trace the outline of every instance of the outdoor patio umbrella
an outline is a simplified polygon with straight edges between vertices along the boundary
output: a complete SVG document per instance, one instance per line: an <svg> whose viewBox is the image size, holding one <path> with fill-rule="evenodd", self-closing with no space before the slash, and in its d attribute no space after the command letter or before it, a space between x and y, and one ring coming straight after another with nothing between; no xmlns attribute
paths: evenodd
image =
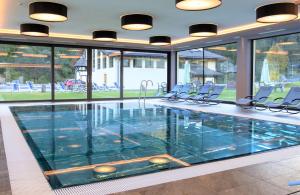
<svg viewBox="0 0 300 195"><path fill-rule="evenodd" d="M264 83L265 84L270 84L271 80L270 81L270 76L269 67L268 60L265 58L263 62L263 66L262 68L260 82Z"/></svg>
<svg viewBox="0 0 300 195"><path fill-rule="evenodd" d="M187 60L184 65L184 82L183 80L184 84L192 82L191 81L190 74L191 68L189 63L188 62Z"/></svg>

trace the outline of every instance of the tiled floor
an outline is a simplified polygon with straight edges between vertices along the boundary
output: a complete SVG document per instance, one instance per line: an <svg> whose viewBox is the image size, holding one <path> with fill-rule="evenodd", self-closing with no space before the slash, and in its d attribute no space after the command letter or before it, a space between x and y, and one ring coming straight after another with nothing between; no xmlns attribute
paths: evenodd
<svg viewBox="0 0 300 195"><path fill-rule="evenodd" d="M2 136L1 123L0 125L0 195L9 195L11 194L11 190L10 186L9 177L6 160L6 158L3 141Z"/></svg>
<svg viewBox="0 0 300 195"><path fill-rule="evenodd" d="M156 194L165 195L279 195L296 194L300 195L300 186L292 187L288 187L288 181L300 180L300 156L286 160L277 162L273 162L255 165L245 167L221 172L198 177L174 182L159 185L135 190L116 194L114 195L158 195Z"/></svg>

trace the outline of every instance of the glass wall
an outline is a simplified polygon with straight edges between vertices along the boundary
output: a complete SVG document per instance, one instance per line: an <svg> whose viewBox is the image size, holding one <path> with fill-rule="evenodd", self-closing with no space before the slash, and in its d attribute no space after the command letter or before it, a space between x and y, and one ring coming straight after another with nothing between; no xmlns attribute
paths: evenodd
<svg viewBox="0 0 300 195"><path fill-rule="evenodd" d="M194 87L194 91L198 90L197 89L203 85L203 78L204 80L203 71L203 50L204 49L200 48L199 49L195 49L183 51L177 53L177 84L185 84L192 83Z"/></svg>
<svg viewBox="0 0 300 195"><path fill-rule="evenodd" d="M109 50L93 49L92 52L92 91L92 98L120 98L120 66L121 52L116 50Z"/></svg>
<svg viewBox="0 0 300 195"><path fill-rule="evenodd" d="M54 51L55 63L54 71L55 91L55 99L87 99L87 50L83 48L73 48L55 47Z"/></svg>
<svg viewBox="0 0 300 195"><path fill-rule="evenodd" d="M10 44L0 43L0 102L9 101L50 100L69 100L104 99L121 98L121 91L120 87L123 86L123 97L139 97L141 82L143 81L143 89L148 86L147 97L158 97L163 95L167 92L168 64L168 54L142 51L128 51L101 49L79 47L42 44L27 44L21 45L13 43ZM88 59L88 51L91 52L91 59ZM123 58L123 69L121 66L121 58ZM91 71L92 75L88 75L88 71ZM91 97L87 96L91 93Z"/></svg>
<svg viewBox="0 0 300 195"><path fill-rule="evenodd" d="M141 52L125 51L123 56L124 80L124 97L139 97L140 86L142 81L144 81L143 87L147 86L145 81L148 81L148 90L146 95L149 97L162 96L166 90L167 84L167 54L163 53L155 53Z"/></svg>
<svg viewBox="0 0 300 195"><path fill-rule="evenodd" d="M4 44L0 44L0 101L12 101L35 100L47 100L51 99L51 48L49 47L21 45Z"/></svg>
<svg viewBox="0 0 300 195"><path fill-rule="evenodd" d="M232 43L230 44L220 45L211 47L207 47L204 52L205 56L204 61L204 67L205 81L206 83L210 82L214 85L221 85L225 87L224 91L219 98L220 100L231 101L236 101L236 87L237 65L237 43Z"/></svg>
<svg viewBox="0 0 300 195"><path fill-rule="evenodd" d="M292 86L300 86L300 33L294 34L274 37L266 38L253 41L254 56L253 57L253 93L255 94L258 90L260 86L273 86L274 90L270 97L272 99L279 97L284 97Z"/></svg>
<svg viewBox="0 0 300 195"><path fill-rule="evenodd" d="M232 101L236 101L236 79L237 67L236 63L237 57L237 46L236 42L231 44L221 45L217 46L181 51L177 53L177 84L183 84L190 83L193 87L193 91L196 92L204 83L212 85L223 85L225 89L219 98L219 100Z"/></svg>

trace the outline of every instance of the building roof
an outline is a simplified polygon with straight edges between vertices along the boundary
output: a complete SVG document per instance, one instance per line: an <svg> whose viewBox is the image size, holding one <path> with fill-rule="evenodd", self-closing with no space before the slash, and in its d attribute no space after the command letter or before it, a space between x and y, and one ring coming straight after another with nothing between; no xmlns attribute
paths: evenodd
<svg viewBox="0 0 300 195"><path fill-rule="evenodd" d="M190 73L194 76L202 76L203 74L203 66L198 64L193 64L191 65L191 69ZM218 76L222 75L222 74L218 72L213 70L206 67L204 67L204 70L205 76Z"/></svg>
<svg viewBox="0 0 300 195"><path fill-rule="evenodd" d="M180 55L178 56L182 58L195 59L202 59L203 57L203 51L197 50L185 50L187 51L182 51L178 53ZM204 54L204 59L216 59L223 60L227 59L225 57L218 54L212 53L214 52L206 51L205 49Z"/></svg>
<svg viewBox="0 0 300 195"><path fill-rule="evenodd" d="M75 64L74 67L79 67L77 68L82 67L86 67L87 65L87 60L86 55L83 54L78 60Z"/></svg>

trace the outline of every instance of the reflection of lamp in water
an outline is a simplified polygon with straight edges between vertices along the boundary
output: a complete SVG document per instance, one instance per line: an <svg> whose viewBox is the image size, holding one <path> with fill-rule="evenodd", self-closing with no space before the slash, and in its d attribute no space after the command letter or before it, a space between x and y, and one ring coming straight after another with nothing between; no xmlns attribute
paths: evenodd
<svg viewBox="0 0 300 195"><path fill-rule="evenodd" d="M116 171L116 168L114 166L106 165L101 165L103 166L98 166L94 168L94 172L99 173L111 173Z"/></svg>
<svg viewBox="0 0 300 195"><path fill-rule="evenodd" d="M73 148L78 148L82 146L79 144L70 144L72 145L68 145L68 147Z"/></svg>
<svg viewBox="0 0 300 195"><path fill-rule="evenodd" d="M162 157L154 157L150 159L149 158L149 162L153 163L154 164L165 164L170 162L170 160L166 158Z"/></svg>

